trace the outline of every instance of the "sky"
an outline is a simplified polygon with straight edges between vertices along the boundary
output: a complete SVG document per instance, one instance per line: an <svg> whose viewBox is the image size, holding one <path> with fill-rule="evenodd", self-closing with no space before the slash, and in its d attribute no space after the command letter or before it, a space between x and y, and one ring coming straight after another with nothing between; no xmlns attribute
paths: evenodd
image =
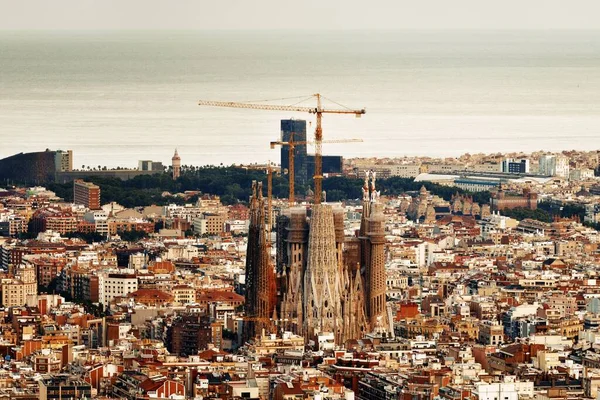
<svg viewBox="0 0 600 400"><path fill-rule="evenodd" d="M0 30L175 30L276 30L421 29L476 29L509 30L534 29L539 30L598 29L598 17L600 13L600 0L297 0L51 0L0 0Z"/></svg>

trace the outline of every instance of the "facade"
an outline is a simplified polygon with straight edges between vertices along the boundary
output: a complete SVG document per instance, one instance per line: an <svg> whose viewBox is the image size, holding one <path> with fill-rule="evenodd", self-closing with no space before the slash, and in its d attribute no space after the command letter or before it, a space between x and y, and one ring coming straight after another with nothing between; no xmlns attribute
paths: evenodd
<svg viewBox="0 0 600 400"><path fill-rule="evenodd" d="M403 178L413 178L417 176L421 171L421 165L417 164L402 164L398 165L389 165L390 171L390 176L397 176Z"/></svg>
<svg viewBox="0 0 600 400"><path fill-rule="evenodd" d="M21 265L16 271L15 278L6 281L2 283L2 305L5 307L16 307L25 305L27 301L28 296L37 294L37 282L36 271L34 267L30 265Z"/></svg>
<svg viewBox="0 0 600 400"><path fill-rule="evenodd" d="M195 289L191 286L187 285L178 285L172 288L173 300L176 305L183 305L196 302L196 293Z"/></svg>
<svg viewBox="0 0 600 400"><path fill-rule="evenodd" d="M39 285L46 287L59 275L65 265L65 261L59 259L47 257L40 257L32 260L32 264L36 267L37 279Z"/></svg>
<svg viewBox="0 0 600 400"><path fill-rule="evenodd" d="M304 323L305 339L314 340L319 334L332 333L337 336L341 335L343 328L341 297L342 298L340 269L338 263L334 217L334 212L332 206L325 204L315 204L312 208L311 224L309 234L308 250L304 286Z"/></svg>
<svg viewBox="0 0 600 400"><path fill-rule="evenodd" d="M537 193L532 192L528 189L524 189L521 195L506 192L501 185L498 190L491 195L490 204L492 211L498 211L506 209L519 208L527 208L533 210L537 209L538 197Z"/></svg>
<svg viewBox="0 0 600 400"><path fill-rule="evenodd" d="M154 223L144 220L143 219L131 219L108 219L108 231L110 235L114 235L120 232L131 231L140 231L148 233L154 232L155 227Z"/></svg>
<svg viewBox="0 0 600 400"><path fill-rule="evenodd" d="M369 172L366 176L365 182L361 228L359 238L347 239L344 233L344 210L327 204L312 205L310 221L305 208L297 207L290 209L279 218L277 229L278 236L277 243L278 252L277 271L282 277L280 284L280 314L284 324L284 329L304 337L307 342L323 339L323 344L331 337L335 343L343 343L348 340L361 338L368 332L379 334L392 334L385 295L386 290L384 220L379 200L379 193L375 189L375 175Z"/></svg>
<svg viewBox="0 0 600 400"><path fill-rule="evenodd" d="M504 326L496 321L485 321L480 324L479 329L478 337L479 343L486 345L492 345L496 346L500 345L504 343Z"/></svg>
<svg viewBox="0 0 600 400"><path fill-rule="evenodd" d="M0 180L4 182L6 180L32 183L37 184L54 180L56 172L56 152L48 150L42 152L20 153L0 160Z"/></svg>
<svg viewBox="0 0 600 400"><path fill-rule="evenodd" d="M457 187L464 190L472 192L488 191L495 188L500 184L499 180L495 179L489 179L473 177L461 177L454 180L453 184Z"/></svg>
<svg viewBox="0 0 600 400"><path fill-rule="evenodd" d="M208 344L213 344L213 328L210 317L206 316L188 315L182 315L168 327L166 344L170 353L181 355L197 355L199 350L203 350L207 348Z"/></svg>
<svg viewBox="0 0 600 400"><path fill-rule="evenodd" d="M421 173L422 168L420 164L361 164L353 169L359 178L364 179L365 175L369 171L375 172L379 178L388 178L394 176L402 178L414 178Z"/></svg>
<svg viewBox="0 0 600 400"><path fill-rule="evenodd" d="M539 158L539 165L538 174L546 176L556 176L561 177L567 179L569 178L569 158L561 154L557 155L551 154L549 155L544 155Z"/></svg>
<svg viewBox="0 0 600 400"><path fill-rule="evenodd" d="M19 215L13 214L7 215L0 215L0 236L9 236L13 237L23 233L27 232L28 228L27 219Z"/></svg>
<svg viewBox="0 0 600 400"><path fill-rule="evenodd" d="M578 168L574 169L571 169L569 173L569 178L571 181L575 181L590 180L594 178L594 170L589 168Z"/></svg>
<svg viewBox="0 0 600 400"><path fill-rule="evenodd" d="M99 300L105 306L111 303L116 297L123 297L138 290L138 280L135 275L123 274L109 274L106 276L101 276L99 280Z"/></svg>
<svg viewBox="0 0 600 400"><path fill-rule="evenodd" d="M303 330L304 302L304 277L308 247L308 233L307 212L305 208L295 207L288 210L277 219L277 273L286 277L280 283L282 293L280 309L280 315L284 322L284 329L288 330L297 334L302 334Z"/></svg>
<svg viewBox="0 0 600 400"><path fill-rule="evenodd" d="M96 210L88 212L84 215L84 221L93 225L94 231L95 232L101 235L106 236L109 234L109 230L108 215L105 211L101 210Z"/></svg>
<svg viewBox="0 0 600 400"><path fill-rule="evenodd" d="M67 375L56 375L39 380L39 400L60 400L83 399L92 399L91 386L87 381L72 379Z"/></svg>
<svg viewBox="0 0 600 400"><path fill-rule="evenodd" d="M91 210L99 210L100 208L101 194L100 187L92 183L78 179L74 181L74 196L73 200L75 204L80 204Z"/></svg>
<svg viewBox="0 0 600 400"><path fill-rule="evenodd" d="M468 166L466 166L465 170L481 173L497 173L502 171L502 166L500 163L490 162L486 162L484 163L479 163Z"/></svg>
<svg viewBox="0 0 600 400"><path fill-rule="evenodd" d="M30 221L31 226L31 230L33 233L37 233L49 231L60 233L62 235L71 232L76 232L78 229L78 219L71 211L67 211L56 208L46 208L42 209L38 209L33 215Z"/></svg>
<svg viewBox="0 0 600 400"><path fill-rule="evenodd" d="M205 232L211 235L218 235L223 233L225 228L225 222L227 218L227 214L213 213L203 213L201 217L203 219L206 221L206 230Z"/></svg>

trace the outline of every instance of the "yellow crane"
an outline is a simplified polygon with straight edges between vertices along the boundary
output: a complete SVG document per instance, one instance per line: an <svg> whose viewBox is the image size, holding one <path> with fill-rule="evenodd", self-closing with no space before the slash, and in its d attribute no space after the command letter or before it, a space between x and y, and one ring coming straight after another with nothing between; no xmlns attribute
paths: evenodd
<svg viewBox="0 0 600 400"><path fill-rule="evenodd" d="M291 132L289 141L274 141L270 142L271 149L274 149L276 145L283 146L288 146L288 153L289 167L288 171L289 185L289 196L288 200L291 207L295 202L295 150L296 145L310 144L314 144L316 141L294 141L293 137L295 133ZM320 143L341 143L360 142L364 141L361 139L340 139L338 140L324 140Z"/></svg>
<svg viewBox="0 0 600 400"><path fill-rule="evenodd" d="M366 113L366 109L351 109L345 108L335 109L323 108L322 103L322 96L318 93L310 96L316 98L317 107L310 107L293 105L289 106L283 105L276 105L236 102L217 101L199 100L198 104L202 106L228 107L233 108L241 108L261 110L280 111L305 112L316 115L315 144L315 171L314 180L315 194L314 203L319 205L321 201L322 185L322 142L323 138L322 123L322 118L323 114L354 114L357 118Z"/></svg>

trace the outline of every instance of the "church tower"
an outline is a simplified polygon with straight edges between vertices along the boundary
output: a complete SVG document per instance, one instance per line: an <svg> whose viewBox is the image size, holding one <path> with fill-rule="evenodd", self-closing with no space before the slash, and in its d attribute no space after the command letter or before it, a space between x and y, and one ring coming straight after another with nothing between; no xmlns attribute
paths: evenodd
<svg viewBox="0 0 600 400"><path fill-rule="evenodd" d="M382 334L389 330L389 319L386 301L385 241L385 219L382 205L379 200L380 192L376 190L376 173L368 170L365 174L365 184L363 190L363 212L361 224L361 238L362 242L361 259L365 269L366 297L366 316L372 332ZM420 194L423 196L423 189Z"/></svg>
<svg viewBox="0 0 600 400"><path fill-rule="evenodd" d="M309 340L313 339L320 334L329 333L336 335L343 327L342 311L341 306L342 294L340 290L340 272L338 266L338 250L336 244L334 213L332 206L325 204L313 204L310 226L304 289L304 336Z"/></svg>
<svg viewBox="0 0 600 400"><path fill-rule="evenodd" d="M173 157L172 158L172 175L174 180L180 177L181 161L181 159L176 149Z"/></svg>

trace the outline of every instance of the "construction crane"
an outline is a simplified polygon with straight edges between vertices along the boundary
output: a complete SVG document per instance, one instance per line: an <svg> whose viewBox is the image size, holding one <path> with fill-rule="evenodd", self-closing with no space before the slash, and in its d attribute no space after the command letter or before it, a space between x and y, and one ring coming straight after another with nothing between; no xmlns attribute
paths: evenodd
<svg viewBox="0 0 600 400"><path fill-rule="evenodd" d="M314 203L319 205L321 201L322 185L322 142L323 138L322 123L322 118L323 114L354 114L357 118L366 113L365 108L352 110L347 108L334 109L323 108L322 103L322 96L318 93L311 96L316 98L317 103L316 107L274 105L250 103L200 100L198 104L202 106L207 106L254 109L259 110L281 111L304 112L316 115L315 144L315 165L314 186L315 190Z"/></svg>
<svg viewBox="0 0 600 400"><path fill-rule="evenodd" d="M293 141L294 132L291 132L289 141L274 141L270 142L271 149L274 149L276 145L283 146L288 146L288 153L289 167L288 171L289 185L289 203L291 207L295 202L295 160L294 162L295 154L295 145L312 144L316 141ZM340 139L338 140L324 140L320 143L341 143L360 142L364 141L361 139Z"/></svg>

